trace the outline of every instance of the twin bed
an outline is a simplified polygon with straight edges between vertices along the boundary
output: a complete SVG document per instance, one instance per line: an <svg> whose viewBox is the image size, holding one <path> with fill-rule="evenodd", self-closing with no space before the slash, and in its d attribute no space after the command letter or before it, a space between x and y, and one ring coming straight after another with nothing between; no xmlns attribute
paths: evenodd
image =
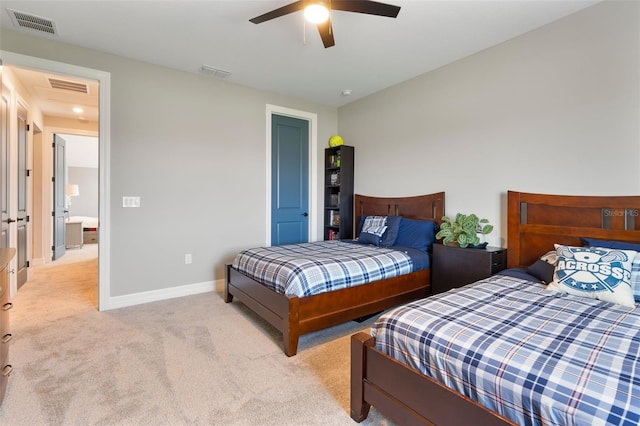
<svg viewBox="0 0 640 426"><path fill-rule="evenodd" d="M413 228L408 228L406 235L398 240L407 246L381 246L338 241L321 241L300 245L253 249L239 254L234 263L226 266L224 298L227 303L237 299L263 318L283 334L284 353L289 357L296 354L300 335L380 312L392 306L427 296L430 292L430 275L427 254L425 266L418 270L410 270L405 267L407 253L411 252ZM355 218L366 216L392 216L407 219L404 223L421 225L437 223L444 214L444 192L419 196L393 198L379 198L356 194L354 198ZM387 268L382 272L366 268L368 263L387 263ZM308 275L300 275L303 267L312 270ZM290 249L306 251L302 257ZM345 260L337 265L334 261L341 259ZM431 228L432 238L435 231Z"/></svg>
<svg viewBox="0 0 640 426"><path fill-rule="evenodd" d="M380 316L369 333L358 333L351 338L351 417L358 422L366 418L372 405L395 422L402 425L425 424L453 425L466 424L498 425L515 424L606 424L637 425L640 421L640 305L613 303L547 289L545 283L555 280L562 265L580 265L600 278L591 284L616 284L604 274L609 270L592 268L607 251L600 248L609 243L618 256L626 244L640 244L640 224L637 218L640 208L640 197L585 197L533 194L508 191L508 270L470 285L392 309ZM545 255L557 245L574 248L583 258L562 259L550 267ZM635 261L626 279L639 271ZM595 248L585 248L586 238L599 240L588 244ZM636 286L636 303L640 293Z"/></svg>

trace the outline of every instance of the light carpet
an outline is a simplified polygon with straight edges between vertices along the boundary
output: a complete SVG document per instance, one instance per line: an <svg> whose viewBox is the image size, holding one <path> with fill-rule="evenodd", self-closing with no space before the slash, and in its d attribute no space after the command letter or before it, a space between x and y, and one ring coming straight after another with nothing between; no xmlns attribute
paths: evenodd
<svg viewBox="0 0 640 426"><path fill-rule="evenodd" d="M42 425L357 425L349 416L350 336L359 330L368 330L374 318L362 323L351 322L302 336L297 355L290 358L283 354L281 334L238 302L226 304L219 293L209 293L102 312L97 311L97 245L85 245L83 249L70 250L59 261L31 268L29 280L12 300L11 327L14 338L9 354L14 368L0 413L0 424L5 426ZM363 425L393 425L373 408Z"/></svg>

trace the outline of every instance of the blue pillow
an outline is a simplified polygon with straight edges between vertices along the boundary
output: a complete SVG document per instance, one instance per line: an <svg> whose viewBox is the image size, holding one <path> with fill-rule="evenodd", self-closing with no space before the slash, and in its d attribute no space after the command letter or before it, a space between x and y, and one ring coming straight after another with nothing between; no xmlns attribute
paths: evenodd
<svg viewBox="0 0 640 426"><path fill-rule="evenodd" d="M385 247L389 247L393 246L398 236L399 232L400 223L402 218L398 216L387 216L386 224L387 228L385 232L382 237L380 245Z"/></svg>
<svg viewBox="0 0 640 426"><path fill-rule="evenodd" d="M364 224L365 220L367 216L365 215L361 215L359 221L356 235L358 235L362 232L362 228Z"/></svg>
<svg viewBox="0 0 640 426"><path fill-rule="evenodd" d="M558 260L558 256L555 250L548 252L537 259L535 263L529 266L526 270L528 274L533 276L545 284L549 284L553 280L553 276L555 271L555 267Z"/></svg>
<svg viewBox="0 0 640 426"><path fill-rule="evenodd" d="M379 246L386 231L387 227L387 216L367 216L364 221L362 228L362 231L358 237L359 242L367 244L372 244Z"/></svg>
<svg viewBox="0 0 640 426"><path fill-rule="evenodd" d="M364 244L372 244L379 247L382 239L380 236L371 233L365 232L361 232L359 236L358 237L357 241Z"/></svg>
<svg viewBox="0 0 640 426"><path fill-rule="evenodd" d="M526 270L527 273L535 277L543 283L546 284L550 283L553 279L554 274L555 270L555 265L552 264L538 258L535 263L529 266Z"/></svg>
<svg viewBox="0 0 640 426"><path fill-rule="evenodd" d="M402 217L400 221L399 230L394 246L410 247L420 250L424 252L428 252L435 241L436 223L432 221L419 220L415 219L410 219Z"/></svg>
<svg viewBox="0 0 640 426"><path fill-rule="evenodd" d="M599 247L616 249L625 250L631 250L640 251L640 243L633 243L620 241L608 240L604 240L591 238L587 238L583 237L581 240L583 247Z"/></svg>
<svg viewBox="0 0 640 426"><path fill-rule="evenodd" d="M382 237L381 241L375 245L380 245L385 247L389 247L393 246L396 240L399 230L400 222L402 218L399 216L387 216L386 224L387 228ZM362 231L367 215L361 215L359 219L356 235L360 235ZM369 244L375 244L372 242L366 242ZM365 236L364 238L369 239L369 236ZM359 236L358 238L359 242L360 240Z"/></svg>

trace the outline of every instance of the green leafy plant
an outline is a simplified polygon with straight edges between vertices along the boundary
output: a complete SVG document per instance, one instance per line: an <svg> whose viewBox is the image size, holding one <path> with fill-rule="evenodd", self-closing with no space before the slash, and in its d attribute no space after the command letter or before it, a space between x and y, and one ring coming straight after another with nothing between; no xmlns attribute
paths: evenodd
<svg viewBox="0 0 640 426"><path fill-rule="evenodd" d="M466 215L459 212L453 219L447 216L442 216L442 223L436 236L437 240L442 238L442 244L449 245L456 242L460 247L465 247L478 245L480 241L479 234L486 235L493 231L493 225L491 225L487 219L480 219L477 215L473 214Z"/></svg>

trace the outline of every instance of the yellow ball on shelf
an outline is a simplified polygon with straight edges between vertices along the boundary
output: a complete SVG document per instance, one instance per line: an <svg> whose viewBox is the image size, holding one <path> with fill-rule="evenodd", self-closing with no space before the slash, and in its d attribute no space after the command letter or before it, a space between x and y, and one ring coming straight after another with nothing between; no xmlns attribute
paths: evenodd
<svg viewBox="0 0 640 426"><path fill-rule="evenodd" d="M335 147L341 145L343 145L344 142L342 137L338 135L333 135L329 140L329 146L331 147Z"/></svg>

